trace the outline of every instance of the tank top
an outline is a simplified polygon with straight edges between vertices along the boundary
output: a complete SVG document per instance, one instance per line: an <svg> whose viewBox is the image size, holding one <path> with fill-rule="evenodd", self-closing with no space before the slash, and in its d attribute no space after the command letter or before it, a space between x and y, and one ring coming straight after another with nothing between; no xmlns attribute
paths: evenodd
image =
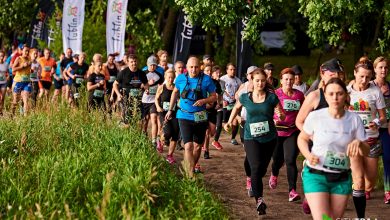
<svg viewBox="0 0 390 220"><path fill-rule="evenodd" d="M15 72L14 82L30 82L30 70L31 66L29 65L26 67L24 67ZM30 59L19 56L19 66L25 64L23 63L30 61L28 60Z"/></svg>
<svg viewBox="0 0 390 220"><path fill-rule="evenodd" d="M110 77L108 81L109 83L113 83L117 78L118 70L116 66L114 64L114 68L109 68L107 64L107 69L109 73Z"/></svg>
<svg viewBox="0 0 390 220"><path fill-rule="evenodd" d="M159 103L162 108L163 108L164 112L167 112L169 110L169 106L172 92L173 92L173 90L169 90L164 83L163 88L163 90L160 96L160 101Z"/></svg>
<svg viewBox="0 0 390 220"><path fill-rule="evenodd" d="M314 109L314 111L317 110L324 108L330 107L329 106L325 98L323 89L322 88L318 89L320 90L320 98L318 106Z"/></svg>
<svg viewBox="0 0 390 220"><path fill-rule="evenodd" d="M30 73L30 80L33 82L37 82L39 80L38 77L38 69L40 65L38 62L33 63L31 65L31 69L35 70L34 71Z"/></svg>

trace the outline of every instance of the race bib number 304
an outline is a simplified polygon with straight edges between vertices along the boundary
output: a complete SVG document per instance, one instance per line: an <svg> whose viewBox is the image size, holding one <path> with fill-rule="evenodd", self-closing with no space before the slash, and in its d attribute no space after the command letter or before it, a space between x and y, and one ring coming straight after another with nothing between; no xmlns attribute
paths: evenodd
<svg viewBox="0 0 390 220"><path fill-rule="evenodd" d="M197 122L203 122L207 121L207 115L206 111L201 111L199 112L195 112L194 115L194 121Z"/></svg>
<svg viewBox="0 0 390 220"><path fill-rule="evenodd" d="M349 163L349 159L346 155L346 154L341 152L327 151L323 167L332 170L339 171L343 171L348 170L350 166Z"/></svg>
<svg viewBox="0 0 390 220"><path fill-rule="evenodd" d="M263 121L265 122L252 123L248 126L250 126L250 132L252 137L255 137L262 136L268 133L269 131L269 125L268 121Z"/></svg>
<svg viewBox="0 0 390 220"><path fill-rule="evenodd" d="M287 111L298 111L300 108L300 101L298 100L287 100L287 99L283 101L283 109Z"/></svg>

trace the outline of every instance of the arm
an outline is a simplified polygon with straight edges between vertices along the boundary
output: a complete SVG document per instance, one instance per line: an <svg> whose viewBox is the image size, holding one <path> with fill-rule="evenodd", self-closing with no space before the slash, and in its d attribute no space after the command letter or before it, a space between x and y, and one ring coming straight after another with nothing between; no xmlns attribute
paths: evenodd
<svg viewBox="0 0 390 220"><path fill-rule="evenodd" d="M275 108L274 111L275 113L278 117L280 121L284 121L286 117L286 116L280 103L280 101Z"/></svg>
<svg viewBox="0 0 390 220"><path fill-rule="evenodd" d="M178 100L177 95L178 97L179 91L176 87L175 87L171 95L169 110L166 115L165 118L165 120L170 120L172 118L171 115L173 111L175 104L176 104L176 100Z"/></svg>
<svg viewBox="0 0 390 220"><path fill-rule="evenodd" d="M69 77L73 79L75 78L74 75L71 74L72 68L70 65L68 69L64 71L65 73L65 77L66 75L69 79Z"/></svg>
<svg viewBox="0 0 390 220"><path fill-rule="evenodd" d="M113 84L113 91L111 95L111 98L109 99L113 99L113 93L115 92L117 94L118 100L119 102L122 98L122 95L119 90L119 83L116 79Z"/></svg>
<svg viewBox="0 0 390 220"><path fill-rule="evenodd" d="M309 149L309 144L310 136L304 131L302 129L299 135L297 141L299 150L309 163L310 164L314 166L315 165L319 162L319 158L315 155L310 152Z"/></svg>
<svg viewBox="0 0 390 220"><path fill-rule="evenodd" d="M318 105L318 91L313 91L315 92L312 92L307 96L300 109L296 118L296 119L295 123L297 128L302 131L303 129L303 125L306 118L311 111L313 111L314 107L314 105Z"/></svg>
<svg viewBox="0 0 390 220"><path fill-rule="evenodd" d="M232 110L231 114L227 123L225 124L224 128L227 132L231 126L232 123L235 118L241 109L242 108L242 104L240 102L238 98L237 101L234 106Z"/></svg>
<svg viewBox="0 0 390 220"><path fill-rule="evenodd" d="M163 112L163 110L161 106L160 105L159 100L163 90L163 85L159 85L156 92L155 99L155 105L158 113L159 112Z"/></svg>
<svg viewBox="0 0 390 220"><path fill-rule="evenodd" d="M19 56L15 61L12 68L12 72L14 72L22 69L28 65L24 64L21 64L20 61Z"/></svg>
<svg viewBox="0 0 390 220"><path fill-rule="evenodd" d="M103 80L98 83L94 85L93 86L92 82L88 82L87 85L87 90L89 91L94 90L105 84L104 80Z"/></svg>
<svg viewBox="0 0 390 220"><path fill-rule="evenodd" d="M216 92L214 92L210 94L209 97L205 98L206 99L201 99L197 101L192 105L194 106L202 106L206 104L214 103L217 99L217 97Z"/></svg>
<svg viewBox="0 0 390 220"><path fill-rule="evenodd" d="M357 138L350 143L348 144L347 148L347 152L346 152L349 157L362 156L368 156L370 149L370 147L367 142L358 140Z"/></svg>

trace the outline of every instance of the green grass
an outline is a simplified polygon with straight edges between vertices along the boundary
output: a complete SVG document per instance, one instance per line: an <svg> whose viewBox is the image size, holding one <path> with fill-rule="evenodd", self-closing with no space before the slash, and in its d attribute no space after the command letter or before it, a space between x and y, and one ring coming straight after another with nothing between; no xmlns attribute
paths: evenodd
<svg viewBox="0 0 390 220"><path fill-rule="evenodd" d="M50 107L38 113L32 113L26 117L17 117L13 119L1 118L0 129L0 207L1 218L9 219L13 218L20 219L33 218L56 219L60 218L99 219L158 219L226 219L227 215L224 207L211 193L206 191L201 180L194 181L181 177L175 169L170 166L156 153L147 137L139 132L136 128L123 129L119 128L116 122L107 120L98 112L87 113L85 109L73 110L62 105L55 108Z"/></svg>

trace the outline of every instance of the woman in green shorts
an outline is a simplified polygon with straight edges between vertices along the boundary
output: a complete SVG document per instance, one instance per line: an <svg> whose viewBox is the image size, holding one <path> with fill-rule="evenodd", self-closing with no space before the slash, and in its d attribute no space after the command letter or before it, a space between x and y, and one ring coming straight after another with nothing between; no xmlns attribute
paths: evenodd
<svg viewBox="0 0 390 220"><path fill-rule="evenodd" d="M334 219L342 217L348 201L348 197L351 193L352 179L350 169L350 159L368 154L369 148L368 144L365 142L366 138L364 127L362 122L357 114L345 110L344 106L346 102L348 94L345 84L338 78L332 78L327 83L324 89L325 97L329 107L311 112L306 119L298 139L298 147L306 159L305 165L302 172L303 186L304 192L311 209L313 219L323 219L324 215L328 216ZM313 139L313 148L309 151L309 141Z"/></svg>

